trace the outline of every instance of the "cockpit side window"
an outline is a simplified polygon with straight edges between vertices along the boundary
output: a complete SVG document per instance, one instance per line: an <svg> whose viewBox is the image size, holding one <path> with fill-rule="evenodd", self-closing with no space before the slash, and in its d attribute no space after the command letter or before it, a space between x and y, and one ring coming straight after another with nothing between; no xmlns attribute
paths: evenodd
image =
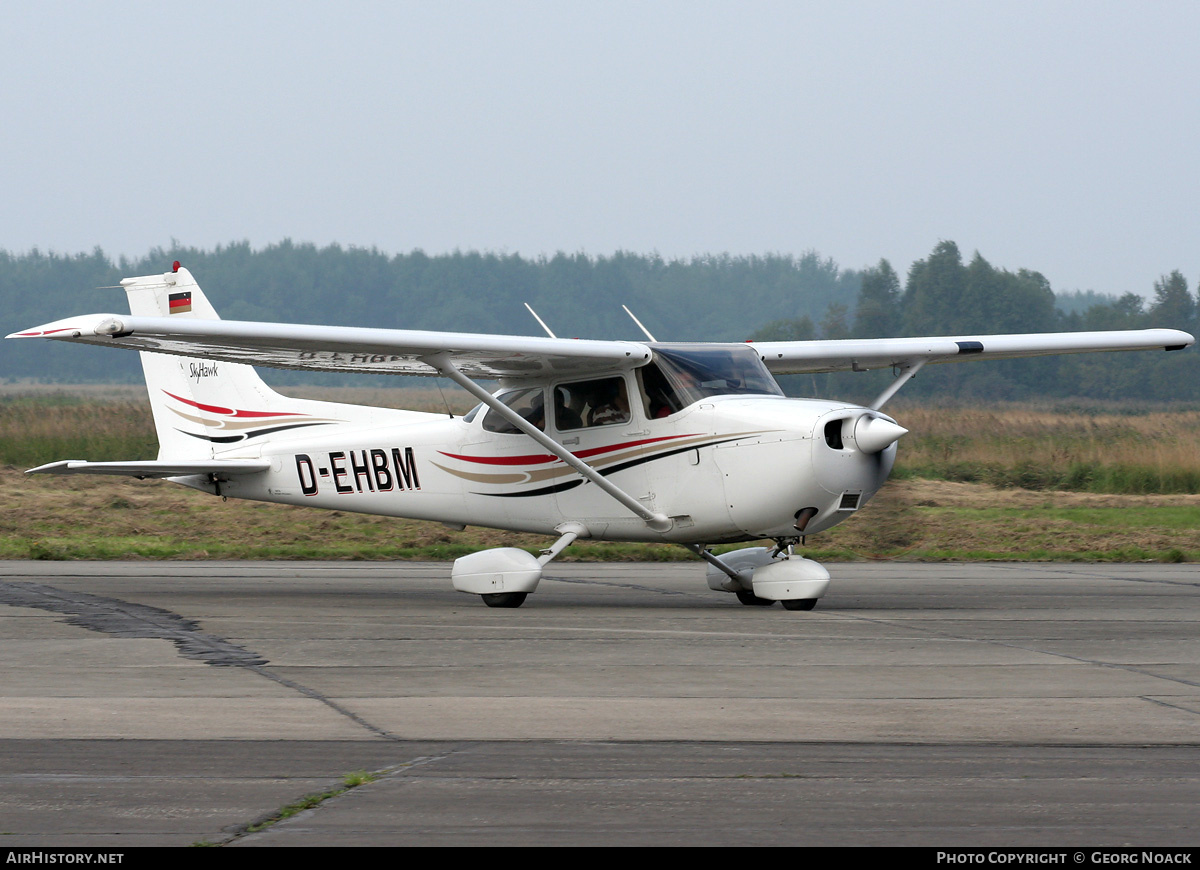
<svg viewBox="0 0 1200 870"><path fill-rule="evenodd" d="M544 430L545 426L545 413L543 391L539 386L512 390L496 394L497 399L538 428ZM521 434L520 430L493 409L489 409L483 420L483 428L487 431L502 434Z"/></svg>

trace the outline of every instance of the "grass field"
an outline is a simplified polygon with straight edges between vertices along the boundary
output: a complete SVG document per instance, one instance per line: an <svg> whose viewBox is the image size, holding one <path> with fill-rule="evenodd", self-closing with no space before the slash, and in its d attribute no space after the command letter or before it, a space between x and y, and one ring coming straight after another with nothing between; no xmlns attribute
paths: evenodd
<svg viewBox="0 0 1200 870"><path fill-rule="evenodd" d="M1042 490L1057 489L1103 493L1200 493L1200 411L1067 411L1031 406L1016 405L994 410L902 406L893 413L913 433L903 439L895 476L940 479Z"/></svg>
<svg viewBox="0 0 1200 870"><path fill-rule="evenodd" d="M1015 405L991 411L898 406L891 413L913 432L901 441L901 458L892 482L858 515L831 531L810 538L805 553L819 559L1200 561L1200 413L1193 411L1069 411ZM153 458L157 449L143 388L9 388L0 397L0 559L231 558L272 559L449 559L491 545L546 546L548 539L473 528L457 533L437 524L219 499L161 482L109 478L24 476L21 469L56 459ZM662 545L603 544L580 541L559 558L586 560L671 560L696 558L680 548ZM314 397L436 410L446 407L436 389L303 391ZM465 409L462 395L446 394L456 412Z"/></svg>

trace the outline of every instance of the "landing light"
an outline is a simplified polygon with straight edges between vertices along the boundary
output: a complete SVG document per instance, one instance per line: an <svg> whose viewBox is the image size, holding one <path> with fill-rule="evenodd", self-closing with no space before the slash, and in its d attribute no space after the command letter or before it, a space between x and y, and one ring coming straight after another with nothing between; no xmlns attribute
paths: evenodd
<svg viewBox="0 0 1200 870"><path fill-rule="evenodd" d="M93 330L96 335L104 335L112 337L118 337L129 334L124 324L120 319L114 317L106 319L97 325Z"/></svg>

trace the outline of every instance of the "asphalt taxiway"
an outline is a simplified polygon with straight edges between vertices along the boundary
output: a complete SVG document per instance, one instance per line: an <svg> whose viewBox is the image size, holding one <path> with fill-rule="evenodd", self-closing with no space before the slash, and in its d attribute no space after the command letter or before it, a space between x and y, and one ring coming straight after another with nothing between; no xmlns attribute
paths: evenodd
<svg viewBox="0 0 1200 870"><path fill-rule="evenodd" d="M813 613L740 606L734 597L706 590L700 564L552 564L538 592L519 610L494 610L450 589L448 563L65 563L7 562L0 572L0 844L126 846L218 842L232 845L597 844L1196 845L1200 773L1200 571L1186 565L837 563L830 592ZM328 791L354 770L372 772L373 780L253 834L245 828L304 795Z"/></svg>

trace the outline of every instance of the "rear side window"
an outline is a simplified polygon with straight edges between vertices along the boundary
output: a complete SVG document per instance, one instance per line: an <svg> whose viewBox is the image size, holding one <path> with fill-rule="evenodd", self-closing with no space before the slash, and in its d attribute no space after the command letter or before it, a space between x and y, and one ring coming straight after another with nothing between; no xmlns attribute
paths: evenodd
<svg viewBox="0 0 1200 870"><path fill-rule="evenodd" d="M558 385L554 390L555 412L555 422L559 431L563 431L600 426L628 423L631 417L627 391L624 378L612 377Z"/></svg>

